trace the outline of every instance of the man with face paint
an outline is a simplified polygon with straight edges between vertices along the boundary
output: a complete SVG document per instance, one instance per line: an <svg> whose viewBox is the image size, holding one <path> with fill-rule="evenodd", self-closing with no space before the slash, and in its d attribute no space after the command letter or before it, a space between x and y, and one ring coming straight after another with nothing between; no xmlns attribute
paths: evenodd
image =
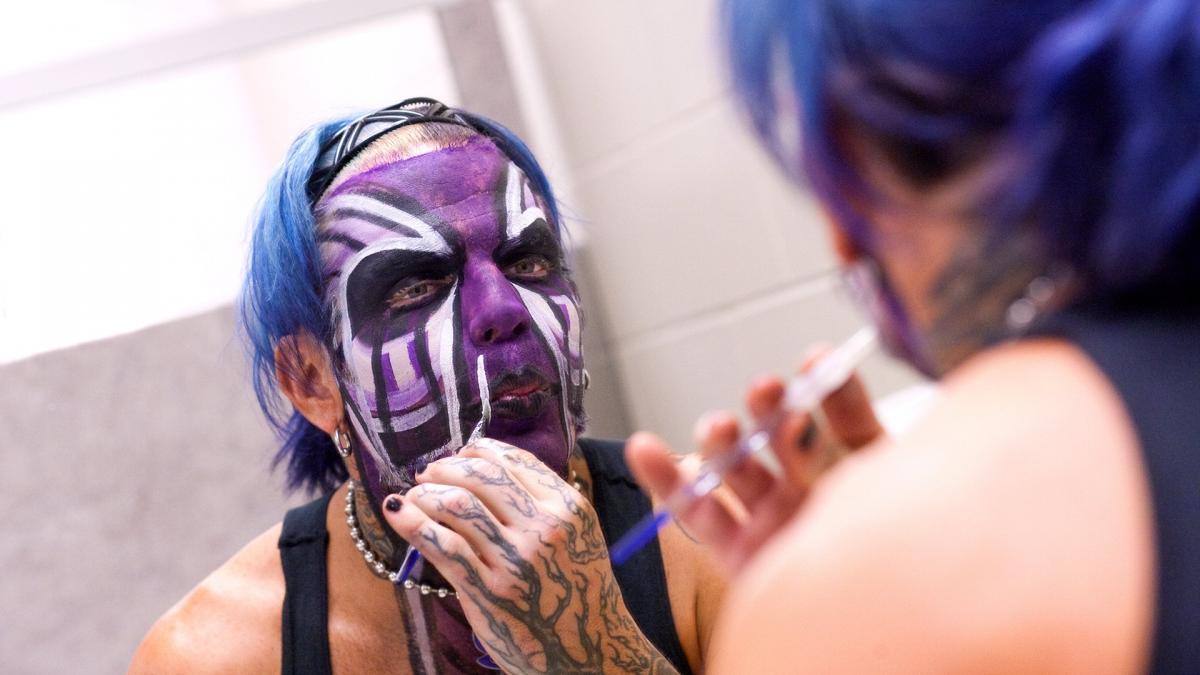
<svg viewBox="0 0 1200 675"><path fill-rule="evenodd" d="M287 439L278 459L287 463L292 486L322 488L326 495L294 511L215 572L153 627L134 659L135 672L487 672L688 672L701 668L723 582L706 555L675 525L652 547L614 571L606 547L651 508L624 465L620 445L584 439L582 313L564 258L558 214L548 182L522 142L495 122L424 99L413 99L361 118L318 126L297 140L261 202L242 307L262 403ZM287 421L278 418L277 391L293 405Z"/></svg>

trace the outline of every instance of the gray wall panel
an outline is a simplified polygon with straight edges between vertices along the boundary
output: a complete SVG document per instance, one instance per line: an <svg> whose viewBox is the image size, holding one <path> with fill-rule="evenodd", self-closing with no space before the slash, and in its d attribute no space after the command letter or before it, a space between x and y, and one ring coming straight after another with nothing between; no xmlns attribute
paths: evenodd
<svg viewBox="0 0 1200 675"><path fill-rule="evenodd" d="M0 662L7 673L123 672L138 641L157 616L250 539L280 519L286 505L278 477L267 472L275 442L257 408L244 375L243 356L232 335L233 311L224 309L144 331L0 367L0 429L4 469L0 474L0 513L4 514L0 553L0 603L5 619L0 635Z"/></svg>

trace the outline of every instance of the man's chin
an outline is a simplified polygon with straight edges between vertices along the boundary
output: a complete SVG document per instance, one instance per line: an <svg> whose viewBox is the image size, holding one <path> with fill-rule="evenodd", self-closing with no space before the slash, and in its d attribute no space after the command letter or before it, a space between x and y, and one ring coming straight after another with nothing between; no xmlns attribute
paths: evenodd
<svg viewBox="0 0 1200 675"><path fill-rule="evenodd" d="M530 452L558 473L565 475L567 462L571 449L567 447L567 437L553 411L546 411L552 414L540 416L551 419L517 420L510 420L494 417L488 428L487 436Z"/></svg>

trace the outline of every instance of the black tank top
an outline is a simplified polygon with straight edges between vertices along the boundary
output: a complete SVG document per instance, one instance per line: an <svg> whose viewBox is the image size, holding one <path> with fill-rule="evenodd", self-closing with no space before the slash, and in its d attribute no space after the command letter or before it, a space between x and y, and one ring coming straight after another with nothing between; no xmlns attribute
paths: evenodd
<svg viewBox="0 0 1200 675"><path fill-rule="evenodd" d="M286 588L282 614L282 675L329 675L332 671L329 645L326 554L329 536L325 523L331 493L290 511L285 516L279 543ZM614 575L631 615L646 636L680 673L691 673L676 631L667 592L666 579L659 546L656 539L624 564L614 569ZM651 510L651 504L647 496L638 488L623 459L623 445L617 442L580 439L579 444L592 475L593 501L606 541L613 542Z"/></svg>
<svg viewBox="0 0 1200 675"><path fill-rule="evenodd" d="M1156 607L1151 660L1151 673L1200 673L1200 310L1131 313L1097 307L1080 307L1052 316L1036 329L1034 334L1061 337L1077 345L1088 355L1118 391L1135 428L1152 494L1156 543Z"/></svg>

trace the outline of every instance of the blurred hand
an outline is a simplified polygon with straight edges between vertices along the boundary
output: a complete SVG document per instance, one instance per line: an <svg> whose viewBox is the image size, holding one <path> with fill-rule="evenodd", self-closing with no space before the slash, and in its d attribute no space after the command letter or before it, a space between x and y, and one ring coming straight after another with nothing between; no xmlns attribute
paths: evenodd
<svg viewBox="0 0 1200 675"><path fill-rule="evenodd" d="M827 427L821 431L808 413L786 413L771 439L771 448L783 471L778 477L754 459L749 459L726 475L723 487L698 501L687 512L675 514L681 525L701 541L712 547L718 558L735 574L779 531L801 507L814 482L839 456L834 447L854 451L882 437L883 429L875 415L865 387L855 375L821 403ZM663 502L695 473L695 463L688 467L661 439L643 431L631 437L626 447L627 461L641 485ZM706 414L697 423L694 437L705 459L732 450L743 432L734 414L725 411ZM781 410L786 383L776 377L762 377L749 386L745 400L747 408L755 423ZM811 368L829 349L816 350L799 369L803 372Z"/></svg>

